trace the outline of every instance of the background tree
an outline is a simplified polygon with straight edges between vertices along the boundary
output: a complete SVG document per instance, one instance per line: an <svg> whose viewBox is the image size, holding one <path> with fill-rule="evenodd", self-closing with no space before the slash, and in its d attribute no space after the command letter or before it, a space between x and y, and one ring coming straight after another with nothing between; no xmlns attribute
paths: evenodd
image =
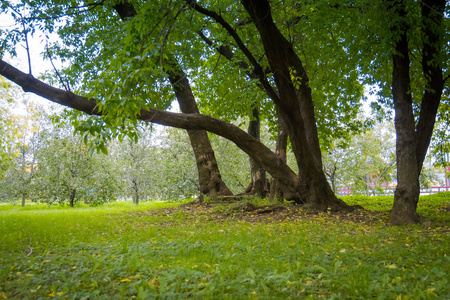
<svg viewBox="0 0 450 300"><path fill-rule="evenodd" d="M83 140L80 136L73 135L73 131L66 126L61 128L57 128L49 134L39 154L39 162L35 180L36 192L34 195L34 200L52 203L67 203L71 206L74 206L76 202L82 200L86 203L91 204L96 204L114 200L116 199L116 195L121 189L121 183L109 159L106 159L106 155L101 153L95 154L86 147Z"/></svg>
<svg viewBox="0 0 450 300"><path fill-rule="evenodd" d="M0 78L0 179L3 178L4 174L9 168L13 160L14 155L12 150L14 137L16 136L17 128L14 123L13 118L8 108L8 100L11 101L10 84L6 82L3 78Z"/></svg>
<svg viewBox="0 0 450 300"><path fill-rule="evenodd" d="M45 130L47 119L44 111L31 104L26 104L26 115L20 116L14 116L14 120L17 131L13 149L15 157L13 164L9 168L7 174L2 183L8 191L11 199L21 197L22 206L25 206L25 199L31 196L33 187L33 182L36 172L38 161L38 153L44 142L45 136Z"/></svg>
<svg viewBox="0 0 450 300"><path fill-rule="evenodd" d="M395 145L394 130L390 124L383 123L379 123L369 130L353 137L350 141L341 141L341 143L324 153L324 168L330 182L337 192L336 187L347 188L351 188L354 193L376 194L380 192L384 193L382 188L384 184L389 184L393 182L393 172L395 168Z"/></svg>

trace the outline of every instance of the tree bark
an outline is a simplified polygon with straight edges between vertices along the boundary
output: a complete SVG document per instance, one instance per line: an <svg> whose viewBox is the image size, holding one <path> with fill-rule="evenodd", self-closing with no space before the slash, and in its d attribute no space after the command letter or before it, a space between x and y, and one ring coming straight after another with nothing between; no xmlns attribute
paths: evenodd
<svg viewBox="0 0 450 300"><path fill-rule="evenodd" d="M200 114L182 114L163 111L152 108L141 109L138 118L143 121L150 122L162 125L185 129L204 130L217 134L233 142L242 150L263 166L269 173L273 177L279 180L286 198L300 203L304 202L299 193L302 185L295 173L290 169L282 159L259 141L241 129L229 123L207 116ZM25 92L31 92L58 104L76 109L91 115L102 115L95 99L89 99L83 96L77 95L69 91L62 90L51 86L35 78L31 75L26 74L17 69L0 59L0 74L10 80L22 87Z"/></svg>
<svg viewBox="0 0 450 300"><path fill-rule="evenodd" d="M285 163L287 160L287 151L288 135L286 126L283 120L279 115L279 112L277 108L277 112L278 118L277 117L278 129L276 145L276 154L280 156L280 157ZM282 188L281 188L279 183L276 178L272 178L270 185L270 192L269 199L272 201L283 202L284 197Z"/></svg>
<svg viewBox="0 0 450 300"><path fill-rule="evenodd" d="M391 3L391 11L398 16L400 21L392 26L391 31L397 38L395 44L395 52L393 56L393 69L392 90L395 112L395 125L397 136L396 150L397 158L397 172L398 184L394 197L394 204L391 212L390 223L395 225L416 223L421 219L416 211L420 193L419 176L421 172L426 154L429 146L442 93L444 84L442 69L439 58L442 44L441 25L446 3L444 0L426 0L421 2L422 12L422 70L425 76L426 83L422 100L417 128L415 124L411 93L409 69L410 62L409 55L409 48L407 36L407 25L405 21L407 13L405 1L399 0Z"/></svg>
<svg viewBox="0 0 450 300"><path fill-rule="evenodd" d="M199 188L200 193L209 197L215 197L219 196L232 195L232 193L226 184L222 180L215 155L206 131L202 130L187 130L189 137L196 159L196 163L198 172ZM182 113L193 114L200 114L187 77L173 56L166 62L171 66L165 70L169 74L169 79L176 95Z"/></svg>
<svg viewBox="0 0 450 300"><path fill-rule="evenodd" d="M309 87L307 75L299 58L294 51L291 45L278 29L272 19L269 1L265 0L242 0L243 5L251 17L260 35L270 67L274 75L275 82L280 95L277 105L283 120L285 120L293 149L299 169L300 180L304 183L304 187L301 191L302 195L311 206L323 210L329 208L337 210L347 208L346 204L335 196L328 183L322 168L321 154L318 137L311 91Z"/></svg>
<svg viewBox="0 0 450 300"><path fill-rule="evenodd" d="M397 37L397 42L395 42L395 52L392 57L393 61L392 92L394 104L395 114L396 144L397 176L398 183L394 196L394 202L391 214L390 221L392 225L415 223L419 222L419 216L416 211L420 190L416 151L415 125L412 104L409 73L410 67L409 50L407 36L407 27L404 21L398 21L401 23L394 25L391 29L392 33ZM394 2L393 8L402 20L406 15L406 11L401 0Z"/></svg>
<svg viewBox="0 0 450 300"><path fill-rule="evenodd" d="M263 198L267 195L267 178L265 169L258 163L250 157L251 177L251 181L248 188L243 193L249 193L258 197ZM252 111L252 118L249 123L248 132L249 134L258 140L260 140L260 122L259 109L255 102L255 106Z"/></svg>

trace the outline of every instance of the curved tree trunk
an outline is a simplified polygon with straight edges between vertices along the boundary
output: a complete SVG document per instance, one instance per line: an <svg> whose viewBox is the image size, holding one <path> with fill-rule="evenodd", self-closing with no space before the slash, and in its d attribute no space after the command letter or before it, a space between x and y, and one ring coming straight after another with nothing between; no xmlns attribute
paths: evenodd
<svg viewBox="0 0 450 300"><path fill-rule="evenodd" d="M294 51L291 45L277 28L272 19L269 1L253 0L243 0L242 2L245 8L250 15L260 35L271 70L274 75L275 82L280 95L279 100L276 104L279 108L281 117L286 123L289 135L298 166L300 179L303 183L301 191L302 196L312 207L323 210L329 208L336 210L343 209L348 207L343 201L337 198L330 188L323 171L312 97L307 75L299 58Z"/></svg>
<svg viewBox="0 0 450 300"><path fill-rule="evenodd" d="M174 113L151 108L142 108L138 116L139 120L177 128L199 130L205 130L221 136L233 142L242 150L258 162L269 172L271 176L279 180L286 198L300 203L304 203L299 191L302 184L294 172L286 164L281 158L260 142L238 127L223 121L201 114L186 114ZM96 100L93 98L89 99L83 96L77 95L71 92L53 87L35 78L31 75L22 72L0 59L0 74L19 85L26 92L31 92L58 104L76 109L91 115L101 115L108 112L101 112Z"/></svg>
<svg viewBox="0 0 450 300"><path fill-rule="evenodd" d="M223 181L221 176L212 146L206 132L202 130L187 130L192 147L195 155L198 174L199 188L200 193L209 197L213 197L233 194ZM164 70L169 74L169 79L176 95L180 108L183 113L199 113L195 98L190 87L189 81L181 67L178 63L173 55L169 55L169 58L165 62L170 66ZM120 18L124 20L135 17L137 13L133 5L126 0L114 6L115 10L119 13Z"/></svg>
<svg viewBox="0 0 450 300"><path fill-rule="evenodd" d="M222 179L215 156L214 152L207 134L205 130L187 130L189 137L196 159L197 168L198 172L199 186L200 193L209 197L232 195L232 193ZM172 67L165 70L169 74L169 79L174 90L182 113L193 114L191 113L200 114L188 80L184 72L176 61L173 55L167 63Z"/></svg>

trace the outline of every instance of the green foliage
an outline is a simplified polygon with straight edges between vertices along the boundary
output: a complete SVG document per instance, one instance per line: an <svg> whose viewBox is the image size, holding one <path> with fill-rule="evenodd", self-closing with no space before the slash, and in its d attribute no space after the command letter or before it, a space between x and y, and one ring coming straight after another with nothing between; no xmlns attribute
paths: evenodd
<svg viewBox="0 0 450 300"><path fill-rule="evenodd" d="M35 205L23 208L0 204L0 220L3 224L0 247L0 279L2 283L0 293L1 297L54 297L116 299L135 297L141 299L166 298L288 298L312 299L320 297L332 299L351 298L355 299L384 298L444 299L450 296L448 273L449 259L445 251L449 248L448 221L442 227L419 225L404 227L389 227L381 220L374 220L369 224L339 219L334 215L321 214L307 218L266 223L252 223L237 220L216 222L215 216L198 211L171 213L171 209L147 210L168 205L148 202L142 207L120 204L111 204L101 208L80 207L73 209ZM433 211L434 218L438 218L443 205L423 199Z"/></svg>
<svg viewBox="0 0 450 300"><path fill-rule="evenodd" d="M391 183L394 175L395 167L395 141L393 135L393 129L391 125L384 123L379 123L369 130L353 137L347 141L345 140L338 140L333 147L323 154L324 169L327 176L335 188L350 188L356 193L374 194L383 193L382 184L387 183Z"/></svg>
<svg viewBox="0 0 450 300"><path fill-rule="evenodd" d="M82 137L75 135L67 126L59 129L55 129L49 135L39 154L39 164L37 168L35 183L34 183L36 190L32 197L36 201L41 201L49 203L70 203L71 205L81 200L90 204L96 205L116 199L116 193L120 191L121 186L120 181L109 160L105 154L97 154L91 153L84 143Z"/></svg>

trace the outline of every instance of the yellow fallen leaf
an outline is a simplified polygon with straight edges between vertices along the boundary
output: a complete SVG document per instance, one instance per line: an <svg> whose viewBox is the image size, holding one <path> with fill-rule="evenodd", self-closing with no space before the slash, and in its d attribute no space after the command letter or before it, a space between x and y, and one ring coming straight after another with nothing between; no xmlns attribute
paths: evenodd
<svg viewBox="0 0 450 300"><path fill-rule="evenodd" d="M120 280L120 282L127 282L131 281L129 278L125 278L125 279Z"/></svg>
<svg viewBox="0 0 450 300"><path fill-rule="evenodd" d="M394 269L398 268L394 265L393 265L386 266L390 269Z"/></svg>

